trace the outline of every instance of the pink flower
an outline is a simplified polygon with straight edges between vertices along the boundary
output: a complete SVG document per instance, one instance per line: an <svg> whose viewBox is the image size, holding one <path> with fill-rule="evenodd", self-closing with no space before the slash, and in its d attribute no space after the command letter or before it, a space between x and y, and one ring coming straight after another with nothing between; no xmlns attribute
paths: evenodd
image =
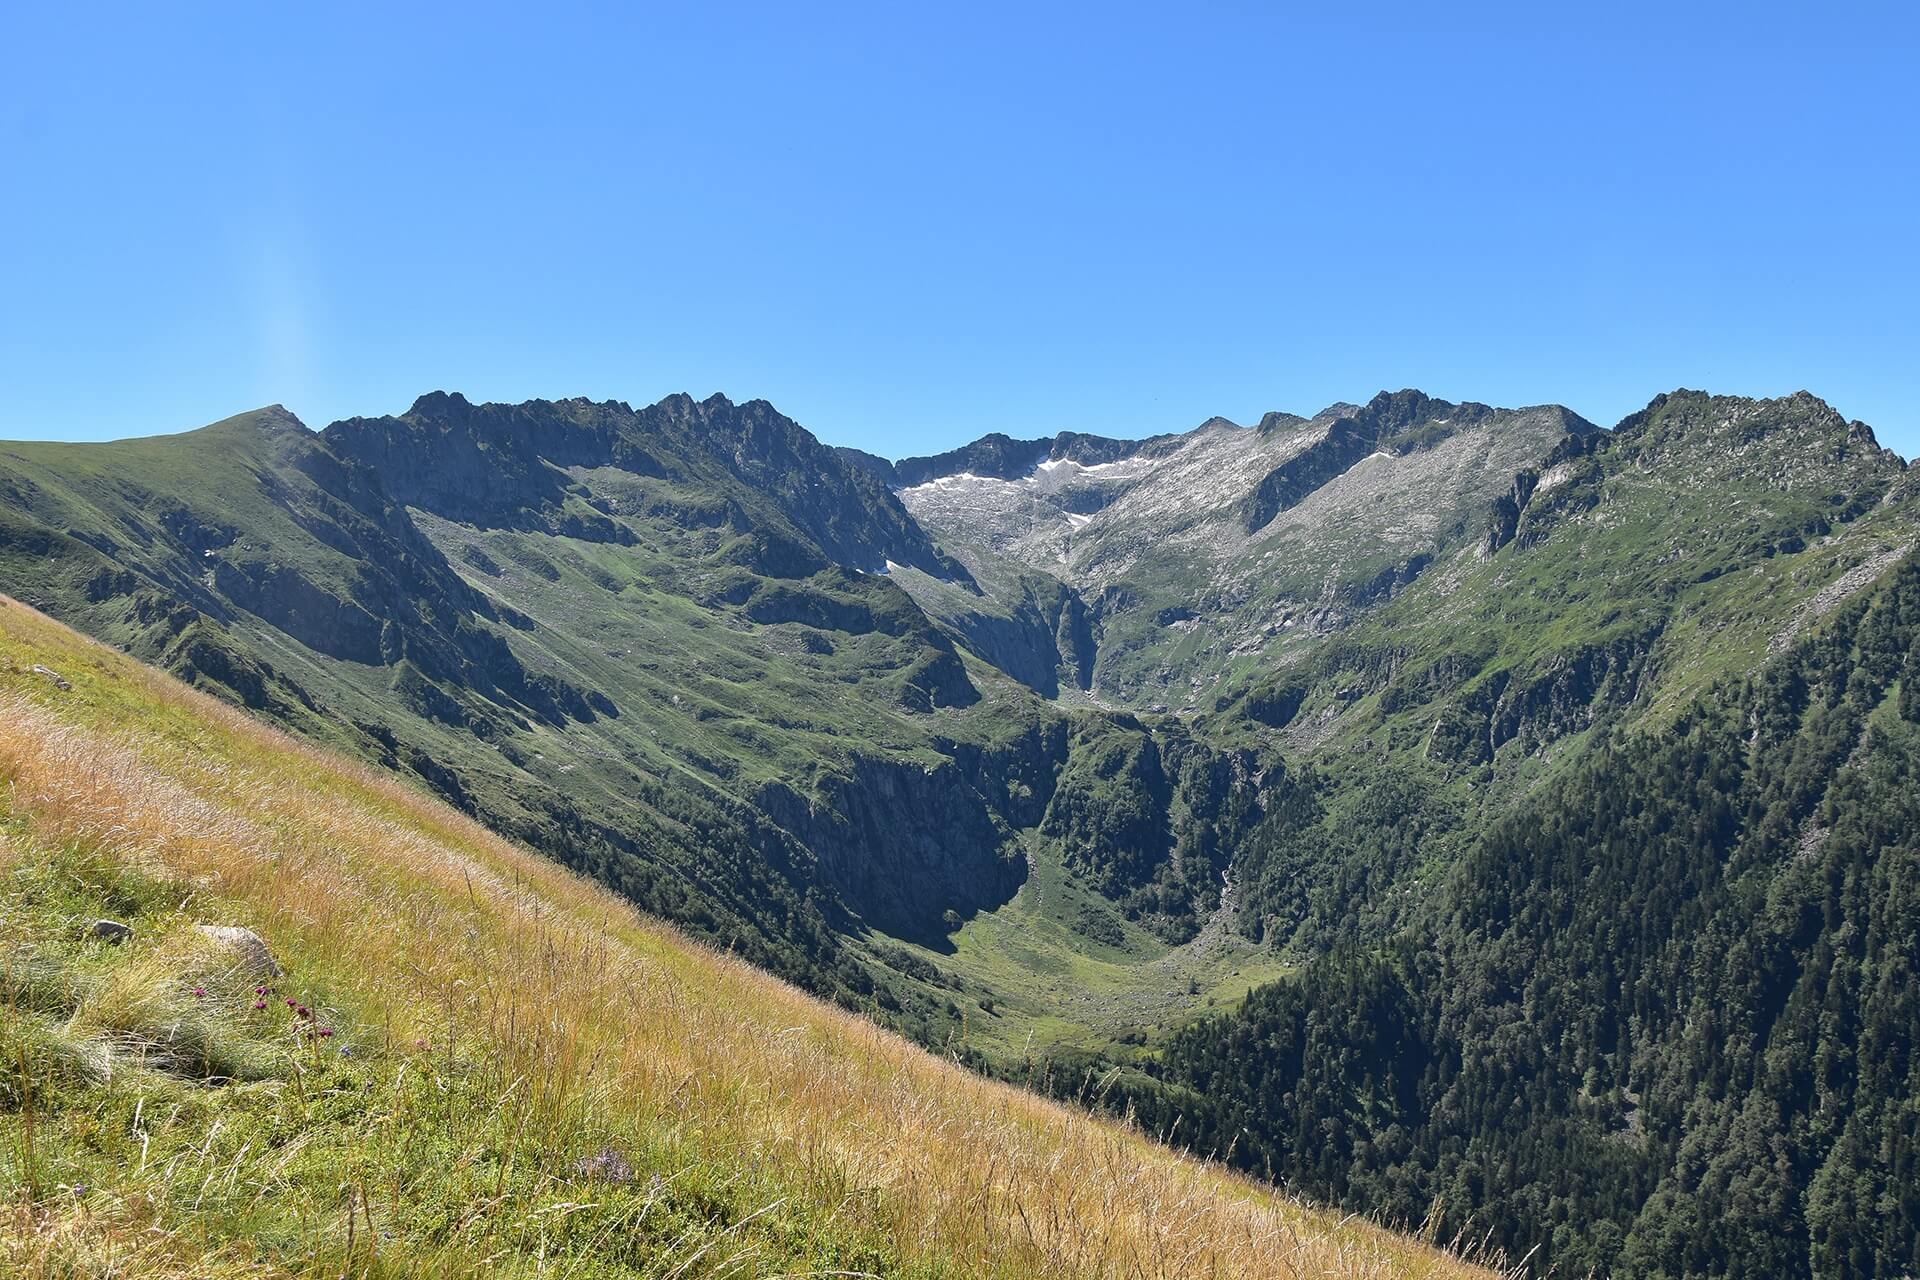
<svg viewBox="0 0 1920 1280"><path fill-rule="evenodd" d="M192 993L195 998L204 998L206 994L205 988L196 986L192 989Z"/></svg>

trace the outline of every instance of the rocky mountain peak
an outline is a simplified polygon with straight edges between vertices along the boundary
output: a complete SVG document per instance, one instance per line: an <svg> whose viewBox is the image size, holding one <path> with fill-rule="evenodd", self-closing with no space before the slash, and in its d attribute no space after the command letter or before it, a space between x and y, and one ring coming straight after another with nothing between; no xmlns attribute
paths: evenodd
<svg viewBox="0 0 1920 1280"><path fill-rule="evenodd" d="M870 572L890 561L923 569L936 576L965 578L964 572L938 552L890 493L859 465L826 446L764 399L736 403L718 392L699 402L682 391L638 411L620 401L532 400L517 404L474 404L458 394L437 391L423 396L401 417L343 420L323 433L332 448L378 472L400 502L474 527L528 529L599 541L627 543L635 536L620 513L685 501L653 490L657 484L713 496L727 526L785 550L765 553L790 568L835 563Z"/></svg>
<svg viewBox="0 0 1920 1280"><path fill-rule="evenodd" d="M1705 459L1778 457L1780 463L1802 469L1813 464L1859 466L1875 470L1904 471L1907 463L1894 452L1882 447L1868 425L1847 419L1824 400L1804 390L1773 398L1719 395L1683 388L1655 396L1645 408L1623 419L1612 434L1622 445L1650 458L1681 451Z"/></svg>
<svg viewBox="0 0 1920 1280"><path fill-rule="evenodd" d="M1383 432L1400 431L1412 426L1432 422L1473 423L1495 412L1489 405L1476 402L1453 403L1430 396L1416 389L1404 389L1396 392L1381 391L1351 417Z"/></svg>
<svg viewBox="0 0 1920 1280"><path fill-rule="evenodd" d="M300 419L283 405L276 403L227 418L192 431L180 433L177 439L197 440L207 445L218 440L220 447L241 449L244 453L259 450L278 451L290 446L297 448L301 442L311 440L314 434ZM158 442L176 437L147 437Z"/></svg>
<svg viewBox="0 0 1920 1280"><path fill-rule="evenodd" d="M1269 411L1263 415L1256 425L1255 430L1264 434L1269 434L1283 430L1290 430L1306 424L1309 420L1292 413L1273 411Z"/></svg>
<svg viewBox="0 0 1920 1280"><path fill-rule="evenodd" d="M302 437L310 437L313 433L300 418L281 404L275 403L241 416L252 428L268 435L283 434L296 434Z"/></svg>
<svg viewBox="0 0 1920 1280"><path fill-rule="evenodd" d="M404 416L429 420L439 420L463 416L474 407L461 393L436 390L417 397Z"/></svg>

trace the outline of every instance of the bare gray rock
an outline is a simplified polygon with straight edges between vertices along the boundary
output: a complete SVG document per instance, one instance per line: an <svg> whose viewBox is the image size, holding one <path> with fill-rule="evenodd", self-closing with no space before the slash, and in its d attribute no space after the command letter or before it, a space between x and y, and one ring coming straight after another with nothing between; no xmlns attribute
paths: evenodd
<svg viewBox="0 0 1920 1280"><path fill-rule="evenodd" d="M133 931L130 926L122 922L102 918L92 921L88 930L93 937L116 945L132 937Z"/></svg>
<svg viewBox="0 0 1920 1280"><path fill-rule="evenodd" d="M243 927L227 925L197 924L194 928L211 940L235 952L242 966L253 972L276 978L282 976L284 972L264 940L252 931Z"/></svg>
<svg viewBox="0 0 1920 1280"><path fill-rule="evenodd" d="M1095 697L1165 711L1196 710L1225 666L1294 647L1302 636L1341 630L1409 586L1504 498L1512 507L1517 475L1533 470L1562 442L1594 428L1557 405L1508 410L1442 401L1407 391L1377 395L1367 406L1334 405L1310 419L1274 412L1248 428L1217 417L1184 434L1131 442L1064 436L1051 441L987 440L938 458L904 460L892 472L896 495L914 517L965 564L987 597L890 566L898 581L926 610L975 640L1000 618L999 631L1016 630L1036 582L1053 581L1089 614L1087 652L1062 665L1098 675L1081 683ZM1053 639L1057 629L1027 622L1027 647ZM1023 681L1052 697L1054 691L1027 672Z"/></svg>

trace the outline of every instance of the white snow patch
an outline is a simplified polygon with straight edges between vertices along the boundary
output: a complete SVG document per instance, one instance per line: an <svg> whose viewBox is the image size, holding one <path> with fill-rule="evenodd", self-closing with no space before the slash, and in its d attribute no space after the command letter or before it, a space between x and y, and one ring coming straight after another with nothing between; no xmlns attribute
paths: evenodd
<svg viewBox="0 0 1920 1280"><path fill-rule="evenodd" d="M1089 523L1092 517L1084 514L1070 513L1066 513L1066 517L1071 527L1077 529Z"/></svg>
<svg viewBox="0 0 1920 1280"><path fill-rule="evenodd" d="M933 490L945 490L963 485L986 482L1003 483L968 471L931 480L920 485L906 487L898 492L905 493L917 493Z"/></svg>

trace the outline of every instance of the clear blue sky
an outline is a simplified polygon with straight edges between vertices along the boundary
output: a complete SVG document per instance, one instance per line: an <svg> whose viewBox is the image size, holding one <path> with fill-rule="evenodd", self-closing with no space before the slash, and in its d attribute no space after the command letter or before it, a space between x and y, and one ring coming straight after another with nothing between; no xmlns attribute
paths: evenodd
<svg viewBox="0 0 1920 1280"><path fill-rule="evenodd" d="M696 5L647 7L247 3L6 5L0 19L0 436L90 438L181 429L277 400L311 423L398 410L434 387L497 400L580 394L645 402L676 390L767 398L827 439L895 456L940 449L988 431L1140 434L1412 387L1507 405L1558 400L1605 425L1676 385L1761 395L1810 388L1908 455L1920 451L1920 26L1912 5L1539 6L1407 5Z"/></svg>

